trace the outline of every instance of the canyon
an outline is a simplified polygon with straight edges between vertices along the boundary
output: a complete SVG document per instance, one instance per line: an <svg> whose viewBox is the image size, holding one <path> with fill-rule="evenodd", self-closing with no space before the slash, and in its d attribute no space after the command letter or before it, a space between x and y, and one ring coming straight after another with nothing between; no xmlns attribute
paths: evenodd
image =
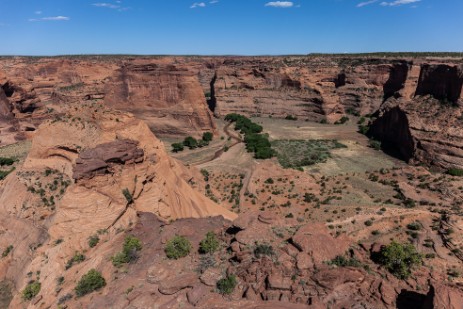
<svg viewBox="0 0 463 309"><path fill-rule="evenodd" d="M257 308L460 309L463 305L463 177L448 171L463 171L463 59L458 56L388 55L321 55L272 57L116 56L0 57L0 254L0 308ZM234 113L246 116L259 127L277 153L273 158L257 159L247 148L247 132L233 130L235 124L224 120L226 115ZM327 152L310 156L314 163L285 169L277 143L283 143L292 157L300 154L301 145L314 145ZM418 262L406 260L410 269L401 269L396 262L389 266L380 258L393 243L406 244L403 254L416 249ZM191 137L204 140L204 133L211 133L212 140L200 147L175 151L170 144ZM105 283L86 291L79 290L79 283L94 269ZM174 240L178 256L172 257L169 247Z"/></svg>

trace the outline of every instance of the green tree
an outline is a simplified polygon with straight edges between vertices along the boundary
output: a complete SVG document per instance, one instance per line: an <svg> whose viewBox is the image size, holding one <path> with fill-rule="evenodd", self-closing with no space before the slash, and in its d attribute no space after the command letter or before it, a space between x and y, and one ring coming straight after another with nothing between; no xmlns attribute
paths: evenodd
<svg viewBox="0 0 463 309"><path fill-rule="evenodd" d="M204 132L202 136L202 140L206 142L209 142L213 140L213 134L210 132Z"/></svg>
<svg viewBox="0 0 463 309"><path fill-rule="evenodd" d="M176 153L180 152L184 150L184 145L181 143L174 143L170 146L172 146L172 150L175 154Z"/></svg>
<svg viewBox="0 0 463 309"><path fill-rule="evenodd" d="M106 282L104 278L101 274L101 273L95 270L96 269L91 269L88 273L82 276L75 289L77 297L81 297L92 292L100 289L106 285Z"/></svg>
<svg viewBox="0 0 463 309"><path fill-rule="evenodd" d="M189 136L185 138L183 142L183 145L189 148L189 149L193 149L197 147L198 145L198 141L194 138L190 136Z"/></svg>
<svg viewBox="0 0 463 309"><path fill-rule="evenodd" d="M418 253L413 245L409 244L401 244L394 241L387 246L383 247L376 258L378 262L386 268L390 272L395 276L400 279L407 279L411 274L412 269L417 265L421 265L422 261L422 256Z"/></svg>

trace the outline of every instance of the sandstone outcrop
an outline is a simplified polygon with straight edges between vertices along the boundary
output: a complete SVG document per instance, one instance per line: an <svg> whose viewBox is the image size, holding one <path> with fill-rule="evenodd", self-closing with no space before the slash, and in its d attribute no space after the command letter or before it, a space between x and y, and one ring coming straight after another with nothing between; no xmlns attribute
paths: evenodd
<svg viewBox="0 0 463 309"><path fill-rule="evenodd" d="M400 157L408 162L421 163L438 166L445 169L453 167L463 168L463 134L460 124L463 110L460 99L463 82L461 69L455 66L441 65L432 66L423 64L415 94L412 98L402 97L387 99L379 110L370 128L369 135L383 143L383 148Z"/></svg>
<svg viewBox="0 0 463 309"><path fill-rule="evenodd" d="M144 156L144 150L137 148L138 142L131 140L115 140L117 141L97 145L97 147L91 149L87 149L79 153L74 170L73 177L76 181L85 178L92 178L98 174L106 174L111 164L142 163Z"/></svg>

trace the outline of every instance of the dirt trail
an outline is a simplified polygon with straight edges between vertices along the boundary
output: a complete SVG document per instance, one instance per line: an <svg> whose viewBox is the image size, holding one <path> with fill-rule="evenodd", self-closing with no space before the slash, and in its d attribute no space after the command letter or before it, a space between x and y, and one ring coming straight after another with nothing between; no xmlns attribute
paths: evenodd
<svg viewBox="0 0 463 309"><path fill-rule="evenodd" d="M227 148L230 148L242 142L244 142L243 141L239 135L236 136L229 131L229 127L234 123L228 123L224 128L224 133L230 138L235 141ZM213 157L202 160L193 164L195 166L201 165L210 162L219 158L224 152L224 148L222 148L215 152L215 153Z"/></svg>

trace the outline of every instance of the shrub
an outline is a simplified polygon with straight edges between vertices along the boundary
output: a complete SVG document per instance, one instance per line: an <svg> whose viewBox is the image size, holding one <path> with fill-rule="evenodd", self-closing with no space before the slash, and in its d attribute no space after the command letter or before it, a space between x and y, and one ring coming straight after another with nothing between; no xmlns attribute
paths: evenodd
<svg viewBox="0 0 463 309"><path fill-rule="evenodd" d="M339 267L359 267L362 265L361 264L357 259L353 258L347 258L343 256L337 256L332 260L327 263L327 264L331 265L335 265Z"/></svg>
<svg viewBox="0 0 463 309"><path fill-rule="evenodd" d="M407 279L411 274L413 267L422 264L422 256L418 253L413 245L409 244L401 244L394 241L387 246L383 247L376 258L377 262L384 266L387 270L395 276L400 279Z"/></svg>
<svg viewBox="0 0 463 309"><path fill-rule="evenodd" d="M30 300L36 296L40 291L41 287L41 283L37 281L36 281L29 283L25 288L22 293L22 298L25 300Z"/></svg>
<svg viewBox="0 0 463 309"><path fill-rule="evenodd" d="M186 256L190 253L191 247L191 245L188 239L182 236L177 235L173 238L167 242L167 244L165 248L165 252L168 258L171 259L178 259Z"/></svg>
<svg viewBox="0 0 463 309"><path fill-rule="evenodd" d="M369 130L369 126L367 125L362 125L362 124L358 126L358 132L361 134L365 135L367 134Z"/></svg>
<svg viewBox="0 0 463 309"><path fill-rule="evenodd" d="M373 139L370 139L369 143L369 147L370 147L376 150L381 150L381 142Z"/></svg>
<svg viewBox="0 0 463 309"><path fill-rule="evenodd" d="M91 269L88 273L82 276L75 289L77 297L81 297L92 292L100 289L106 285L106 282L104 278L101 274L101 273L95 270L96 269Z"/></svg>
<svg viewBox="0 0 463 309"><path fill-rule="evenodd" d="M2 254L2 258L5 257L7 257L12 250L13 249L13 245L9 245L3 252Z"/></svg>
<svg viewBox="0 0 463 309"><path fill-rule="evenodd" d="M200 242L199 249L200 253L206 254L207 253L211 254L215 252L219 249L219 242L216 236L213 232L208 232L205 238Z"/></svg>
<svg viewBox="0 0 463 309"><path fill-rule="evenodd" d="M237 284L236 276L234 275L230 275L226 277L221 279L217 282L217 288L220 294L231 294L234 290Z"/></svg>
<svg viewBox="0 0 463 309"><path fill-rule="evenodd" d="M115 267L119 267L123 264L130 263L134 261L138 258L138 251L142 251L142 244L140 240L133 236L129 235L125 238L124 242L122 252L117 253L116 255L112 257L112 262Z"/></svg>
<svg viewBox="0 0 463 309"><path fill-rule="evenodd" d="M408 223L407 228L410 230L416 231L421 230L421 224L418 222L414 222L409 224Z"/></svg>
<svg viewBox="0 0 463 309"><path fill-rule="evenodd" d="M83 254L76 252L74 256L70 259L68 261L65 267L66 271L67 270L73 266L75 264L77 264L83 262L85 260L85 256Z"/></svg>
<svg viewBox="0 0 463 309"><path fill-rule="evenodd" d="M122 192L124 196L129 204L133 203L133 199L132 195L128 189L126 187Z"/></svg>
<svg viewBox="0 0 463 309"><path fill-rule="evenodd" d="M96 246L99 242L100 239L99 239L98 235L93 235L89 237L88 242L89 247L92 248Z"/></svg>
<svg viewBox="0 0 463 309"><path fill-rule="evenodd" d="M334 123L334 124L338 125L339 124L344 124L349 121L349 118L347 116L343 116L343 117Z"/></svg>
<svg viewBox="0 0 463 309"><path fill-rule="evenodd" d="M172 150L175 154L176 153L180 152L184 150L184 145L181 143L174 143L170 146L172 146Z"/></svg>
<svg viewBox="0 0 463 309"><path fill-rule="evenodd" d="M292 115L288 115L284 118L287 120L291 120L296 121L298 118Z"/></svg>
<svg viewBox="0 0 463 309"><path fill-rule="evenodd" d="M366 220L364 224L367 226L372 226L373 222L371 220L367 220L367 222Z"/></svg>
<svg viewBox="0 0 463 309"><path fill-rule="evenodd" d="M212 141L213 139L213 134L210 132L205 132L204 134L203 132L202 139L203 141L208 142Z"/></svg>
<svg viewBox="0 0 463 309"><path fill-rule="evenodd" d="M275 254L272 246L267 244L257 244L254 250L254 256L255 254L256 258L259 258L264 255L268 256L272 256Z"/></svg>
<svg viewBox="0 0 463 309"><path fill-rule="evenodd" d="M264 183L269 184L274 184L274 180L271 178L267 178L269 179L266 179Z"/></svg>
<svg viewBox="0 0 463 309"><path fill-rule="evenodd" d="M454 168L450 168L447 172L449 175L454 176L459 176L459 177L463 176L463 169Z"/></svg>

